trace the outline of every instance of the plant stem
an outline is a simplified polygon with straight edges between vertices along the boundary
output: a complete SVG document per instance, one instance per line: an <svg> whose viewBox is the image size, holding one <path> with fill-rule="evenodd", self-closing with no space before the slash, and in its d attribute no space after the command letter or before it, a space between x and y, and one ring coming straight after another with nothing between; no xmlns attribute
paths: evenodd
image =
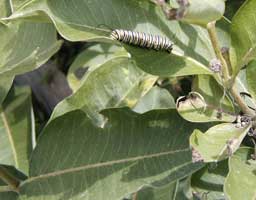
<svg viewBox="0 0 256 200"><path fill-rule="evenodd" d="M243 112L245 114L253 116L254 114L254 112L248 108L248 107L240 95L237 91L234 85L230 80L229 68L226 61L223 56L222 53L221 49L219 45L215 26L216 22L215 21L207 24L207 28L211 42L215 52L216 56L220 61L222 65L221 70L223 78L224 86L224 88L230 90L230 92L236 102L239 106L240 108ZM231 82L232 84L232 85L230 84Z"/></svg>
<svg viewBox="0 0 256 200"><path fill-rule="evenodd" d="M210 38L211 42L217 58L219 59L222 65L221 70L224 81L225 87L227 87L230 78L229 74L229 70L226 62L222 54L221 49L219 45L215 26L216 22L215 21L207 24L207 28Z"/></svg>
<svg viewBox="0 0 256 200"><path fill-rule="evenodd" d="M255 115L253 111L249 109L249 108L246 103L245 103L243 99L237 91L234 85L233 85L230 90L230 91L232 95L232 96L236 102L239 106L240 108L243 112L243 113L248 115L253 116Z"/></svg>
<svg viewBox="0 0 256 200"><path fill-rule="evenodd" d="M13 190L11 191L19 192L19 191L18 187L20 183L18 179L13 176L2 166L0 166L0 178Z"/></svg>

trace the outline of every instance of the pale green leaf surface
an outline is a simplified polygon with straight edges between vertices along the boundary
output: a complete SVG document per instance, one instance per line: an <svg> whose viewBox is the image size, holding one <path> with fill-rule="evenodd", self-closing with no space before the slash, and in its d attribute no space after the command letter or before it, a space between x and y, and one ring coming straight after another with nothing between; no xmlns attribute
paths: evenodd
<svg viewBox="0 0 256 200"><path fill-rule="evenodd" d="M1 155L0 160L0 164L11 165L22 171L23 173L28 174L29 162L29 158L32 151L32 144L33 124L34 122L31 116L32 108L31 96L30 89L26 88L17 87L12 89L3 103L0 121L0 153Z"/></svg>
<svg viewBox="0 0 256 200"><path fill-rule="evenodd" d="M103 44L97 44L92 46L88 48L78 55L74 62L72 64L69 69L68 76L68 80L69 84L74 92L80 87L86 75L84 74L88 71L91 71L102 65L104 63L114 58L124 57L128 57L128 53L122 48L118 46L109 44L101 43Z"/></svg>
<svg viewBox="0 0 256 200"><path fill-rule="evenodd" d="M226 158L236 151L239 147L244 137L245 137L251 126L247 125L246 127L242 127L238 128L236 124L227 123L223 123L212 127L204 133L199 130L194 130L190 138L190 144L195 151L198 155L198 157L202 158L204 162L214 162L222 160Z"/></svg>
<svg viewBox="0 0 256 200"><path fill-rule="evenodd" d="M240 8L234 17L233 17L231 29L231 40L232 44L230 53L232 66L233 68L233 75L236 76L240 69L245 65L251 60L256 57L256 37L255 33L256 29L256 14L255 10L256 4L256 0L247 0Z"/></svg>
<svg viewBox="0 0 256 200"><path fill-rule="evenodd" d="M192 163L188 140L190 131L199 125L187 122L180 118L174 110L156 111L152 111L142 115L137 114L127 109L110 109L103 112L108 119L108 122L104 129L94 127L83 111L73 111L51 121L45 129L31 158L31 163L30 178L21 184L21 199L25 200L30 199L36 200L41 199L53 200L60 199L79 199L102 200L106 199L119 200L128 195L135 192L143 186L160 186L187 176L200 168L203 165L199 163Z"/></svg>
<svg viewBox="0 0 256 200"><path fill-rule="evenodd" d="M92 120L93 118L94 123L102 127L104 123L104 119L98 112L101 110L106 108L126 106L130 107L134 107L140 98L146 94L153 86L158 77L147 74L135 66L131 60L127 58L113 58L95 69L87 74L80 88L71 96L60 103L55 109L52 118L53 118L69 111L77 109L82 109Z"/></svg>
<svg viewBox="0 0 256 200"><path fill-rule="evenodd" d="M223 15L225 10L225 0L200 0L202 1L194 0L190 0L189 2L189 6L186 11L185 15L181 20L189 23L196 24L203 26L205 26L210 22L219 20Z"/></svg>
<svg viewBox="0 0 256 200"><path fill-rule="evenodd" d="M165 89L160 88L156 86L150 89L147 94L140 99L139 100L133 109L135 112L142 113L152 110L157 109L175 109L176 107L175 102L173 98L169 92Z"/></svg>
<svg viewBox="0 0 256 200"><path fill-rule="evenodd" d="M243 147L245 148L240 148L229 160L229 172L227 177L225 181L224 188L225 193L228 198L234 200L239 200L243 199L250 200L255 200L256 196L256 192L255 188L256 182L256 161L251 159L251 153L252 155L255 151L251 148L247 148Z"/></svg>
<svg viewBox="0 0 256 200"><path fill-rule="evenodd" d="M53 25L49 24L40 23L24 22L18 22L10 23L7 25L0 24L0 58L1 62L0 67L0 86L1 84L0 93L0 102L2 102L8 91L15 75L24 73L30 71L39 66L48 60L60 47L61 43L56 40L56 32Z"/></svg>
<svg viewBox="0 0 256 200"><path fill-rule="evenodd" d="M147 50L140 48L129 46L126 45L126 49L130 52L138 67L139 67L146 72L155 75L166 77L170 76L171 77L191 75L198 74L212 74L212 73L206 66L195 60L189 57L184 56L180 55L174 51L170 54L167 52L158 51L152 50Z"/></svg>
<svg viewBox="0 0 256 200"><path fill-rule="evenodd" d="M250 62L246 68L246 78L248 86L249 92L254 100L256 100L256 81L255 77L256 71L256 60L254 60Z"/></svg>

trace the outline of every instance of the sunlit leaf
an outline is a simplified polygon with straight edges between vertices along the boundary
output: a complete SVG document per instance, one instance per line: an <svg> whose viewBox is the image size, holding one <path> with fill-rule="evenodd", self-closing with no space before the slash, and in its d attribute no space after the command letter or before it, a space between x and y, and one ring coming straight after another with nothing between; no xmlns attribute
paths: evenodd
<svg viewBox="0 0 256 200"><path fill-rule="evenodd" d="M32 151L32 140L34 132L33 127L34 127L33 114L30 89L28 88L15 87L9 94L5 100L2 106L0 125L1 129L0 134L0 153L1 155L0 160L0 164L11 165L22 171L24 173L28 174L29 168L29 161L30 155Z"/></svg>
<svg viewBox="0 0 256 200"><path fill-rule="evenodd" d="M222 160L232 155L239 147L243 139L246 135L250 128L250 125L246 125L244 128L237 124L225 123L214 126L204 133L199 130L194 130L190 138L190 144L194 150L195 156L195 161L199 160L203 160L205 162L214 162Z"/></svg>
<svg viewBox="0 0 256 200"><path fill-rule="evenodd" d="M196 124L189 123L180 118L175 111L154 111L141 115L137 114L126 109L110 109L103 112L108 119L105 129L95 127L82 111L74 111L66 114L50 122L42 134L31 160L31 164L30 177L21 186L21 191L22 199L56 199L64 197L74 199L86 198L92 200L106 199L119 200L127 195L135 192L143 186L161 186L187 176L202 166L202 164L193 164L191 158L191 152L189 148L188 139L190 130L195 128Z"/></svg>
<svg viewBox="0 0 256 200"><path fill-rule="evenodd" d="M233 70L233 76L237 75L237 74L241 68L254 58L256 57L256 37L255 33L256 29L255 23L256 25L256 13L254 9L256 6L256 1L254 0L247 0L240 8L236 14L233 18L232 22L231 31L232 47L230 53Z"/></svg>
<svg viewBox="0 0 256 200"><path fill-rule="evenodd" d="M256 167L256 161L251 159L251 155L255 153L253 149L251 148L247 148L243 147L245 148L240 148L229 160L229 172L227 177L225 181L225 186L224 188L226 196L230 199L235 200L239 200L243 199L254 200L256 196L256 192L255 188L256 182L256 173L255 175Z"/></svg>

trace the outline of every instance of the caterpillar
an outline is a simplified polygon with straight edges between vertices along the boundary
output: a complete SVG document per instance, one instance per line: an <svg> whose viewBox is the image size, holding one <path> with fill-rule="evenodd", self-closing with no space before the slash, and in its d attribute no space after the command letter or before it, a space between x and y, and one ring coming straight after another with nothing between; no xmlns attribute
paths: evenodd
<svg viewBox="0 0 256 200"><path fill-rule="evenodd" d="M158 35L147 34L142 32L138 32L125 30L120 29L116 29L111 32L110 37L115 40L117 40L121 42L144 48L153 49L159 51L159 50L164 51L171 53L171 52L173 48L173 44L170 40L165 37L162 37Z"/></svg>

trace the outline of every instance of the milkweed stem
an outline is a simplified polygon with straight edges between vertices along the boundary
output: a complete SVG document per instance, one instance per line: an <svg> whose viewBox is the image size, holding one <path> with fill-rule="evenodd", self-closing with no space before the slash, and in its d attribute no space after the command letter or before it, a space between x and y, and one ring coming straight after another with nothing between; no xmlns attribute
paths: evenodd
<svg viewBox="0 0 256 200"><path fill-rule="evenodd" d="M18 187L20 183L18 179L17 179L13 176L2 166L0 166L0 179L2 179L12 190L13 191L17 192L18 194L19 190Z"/></svg>

